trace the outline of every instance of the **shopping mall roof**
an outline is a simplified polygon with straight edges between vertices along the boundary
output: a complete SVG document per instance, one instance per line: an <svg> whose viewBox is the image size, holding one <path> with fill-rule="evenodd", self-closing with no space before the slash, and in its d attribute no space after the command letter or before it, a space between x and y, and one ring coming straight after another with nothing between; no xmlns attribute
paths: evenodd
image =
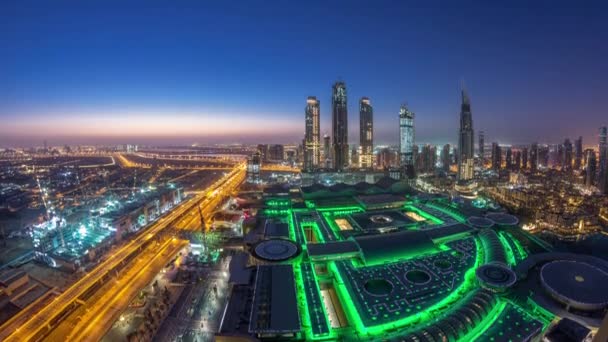
<svg viewBox="0 0 608 342"><path fill-rule="evenodd" d="M283 264L285 265L264 265L258 266L257 271L249 330L250 333L273 334L279 335L283 334L300 332L301 327L298 309L293 269L291 265Z"/></svg>

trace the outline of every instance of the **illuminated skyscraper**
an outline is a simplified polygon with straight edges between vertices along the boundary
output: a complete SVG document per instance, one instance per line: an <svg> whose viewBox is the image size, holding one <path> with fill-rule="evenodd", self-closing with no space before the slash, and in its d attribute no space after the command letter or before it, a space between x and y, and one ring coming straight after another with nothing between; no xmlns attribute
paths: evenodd
<svg viewBox="0 0 608 342"><path fill-rule="evenodd" d="M578 170L580 169L582 165L583 153L583 149L582 136L578 136L580 137L575 141L575 152L574 165L574 169Z"/></svg>
<svg viewBox="0 0 608 342"><path fill-rule="evenodd" d="M332 120L333 142L333 165L335 170L340 171L348 166L348 157L349 153L348 138L348 126L347 103L347 96L346 87L344 82L337 82L333 85L332 94Z"/></svg>
<svg viewBox="0 0 608 342"><path fill-rule="evenodd" d="M414 113L408 110L407 106L405 104L401 106L399 115L400 129L400 145L399 150L400 162L400 166L405 169L413 170L414 164L413 151L415 135L414 122Z"/></svg>
<svg viewBox="0 0 608 342"><path fill-rule="evenodd" d="M471 180L474 175L473 163L474 159L474 134L470 100L465 90L462 90L462 100L460 116L459 144L458 149L458 181L464 181Z"/></svg>
<svg viewBox="0 0 608 342"><path fill-rule="evenodd" d="M478 142L479 157L482 167L483 167L485 160L485 154L484 156L485 151L484 147L485 141L485 135L483 131L479 131Z"/></svg>
<svg viewBox="0 0 608 342"><path fill-rule="evenodd" d="M528 150L527 148L523 148L522 151L522 169L526 169L528 166Z"/></svg>
<svg viewBox="0 0 608 342"><path fill-rule="evenodd" d="M608 194L608 146L607 142L608 132L608 128L605 126L600 128L599 133L599 140L598 144L599 156L599 172L597 184L600 191L604 194Z"/></svg>
<svg viewBox="0 0 608 342"><path fill-rule="evenodd" d="M371 168L373 165L373 108L368 97L363 97L360 101L360 147L359 166L362 168Z"/></svg>
<svg viewBox="0 0 608 342"><path fill-rule="evenodd" d="M331 137L327 134L325 134L323 138L323 147L324 167L327 168L331 168L332 166L331 161L332 163L331 148Z"/></svg>
<svg viewBox="0 0 608 342"><path fill-rule="evenodd" d="M507 170L511 170L513 165L513 153L511 147L508 147L506 153L506 160L505 158L506 163L505 167Z"/></svg>
<svg viewBox="0 0 608 342"><path fill-rule="evenodd" d="M587 149L585 152L586 165L585 166L586 170L585 175L586 175L585 180L585 185L589 187L596 184L595 180L597 168L596 157L595 151L591 149Z"/></svg>
<svg viewBox="0 0 608 342"><path fill-rule="evenodd" d="M304 152L304 169L310 172L319 166L320 160L320 104L316 97L310 95L307 100L307 104L305 110L305 123Z"/></svg>

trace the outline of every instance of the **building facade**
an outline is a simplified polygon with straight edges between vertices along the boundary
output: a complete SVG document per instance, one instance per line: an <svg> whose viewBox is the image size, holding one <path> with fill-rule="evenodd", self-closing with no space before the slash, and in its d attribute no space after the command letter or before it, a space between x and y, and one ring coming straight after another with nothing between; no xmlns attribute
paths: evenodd
<svg viewBox="0 0 608 342"><path fill-rule="evenodd" d="M414 120L415 114L408 109L406 105L401 105L399 116L400 128L400 136L399 134L400 142L399 150L400 166L403 168L413 168L414 164L413 147L414 147L415 135Z"/></svg>
<svg viewBox="0 0 608 342"><path fill-rule="evenodd" d="M360 145L359 166L362 168L373 168L373 108L368 97L363 97L360 101Z"/></svg>
<svg viewBox="0 0 608 342"><path fill-rule="evenodd" d="M458 149L458 181L467 181L473 179L474 173L474 134L470 100L467 93L463 89L462 94L462 99L460 117L459 144Z"/></svg>
<svg viewBox="0 0 608 342"><path fill-rule="evenodd" d="M319 166L320 160L320 114L320 104L316 97L310 95L307 100L307 104L305 110L305 135L303 148L304 150L304 169L310 172Z"/></svg>
<svg viewBox="0 0 608 342"><path fill-rule="evenodd" d="M348 145L348 125L347 102L347 96L346 87L344 82L337 82L333 85L332 92L332 112L333 154L333 166L335 170L340 171L344 170L348 165L349 146Z"/></svg>

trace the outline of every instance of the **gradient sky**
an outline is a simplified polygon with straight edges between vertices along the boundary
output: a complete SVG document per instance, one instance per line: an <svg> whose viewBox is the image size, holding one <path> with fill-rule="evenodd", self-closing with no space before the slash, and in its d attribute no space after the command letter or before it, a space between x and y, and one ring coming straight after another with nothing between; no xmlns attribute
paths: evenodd
<svg viewBox="0 0 608 342"><path fill-rule="evenodd" d="M520 143L535 141L554 142L583 135L587 143L594 143L598 126L608 125L608 9L602 2L510 1L490 6L487 1L442 3L394 1L98 1L6 1L0 2L0 145L38 143L47 138L50 144L85 142L149 143L154 141L175 143L210 142L297 142L303 138L305 97L313 94L321 100L322 132L330 132L330 108L331 84L340 78L346 82L349 99L350 143L358 143L358 99L369 95L374 106L376 143L397 143L399 105L405 101L416 114L416 143L456 142L460 83L463 78L471 97L475 130L485 130L487 142Z"/></svg>

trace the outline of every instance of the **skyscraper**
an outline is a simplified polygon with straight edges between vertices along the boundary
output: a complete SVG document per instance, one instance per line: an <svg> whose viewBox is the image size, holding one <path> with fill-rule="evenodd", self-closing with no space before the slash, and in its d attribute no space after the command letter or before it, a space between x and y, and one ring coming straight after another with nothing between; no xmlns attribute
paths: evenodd
<svg viewBox="0 0 608 342"><path fill-rule="evenodd" d="M472 180L474 173L473 165L474 159L474 134L470 100L465 90L462 90L462 99L460 117L459 144L458 149L458 180L463 181Z"/></svg>
<svg viewBox="0 0 608 342"><path fill-rule="evenodd" d="M495 170L500 170L502 162L501 148L499 144L495 142L493 143L492 144L492 153L491 157L492 159L492 168Z"/></svg>
<svg viewBox="0 0 608 342"><path fill-rule="evenodd" d="M415 135L414 122L415 114L409 110L405 104L400 107L399 117L400 131L399 133L400 141L399 153L400 157L400 166L408 172L412 172L414 165L414 160L413 151Z"/></svg>
<svg viewBox="0 0 608 342"><path fill-rule="evenodd" d="M324 167L327 168L331 168L332 157L331 154L331 137L327 134L325 134L323 138L323 147L324 163Z"/></svg>
<svg viewBox="0 0 608 342"><path fill-rule="evenodd" d="M512 148L510 147L508 147L506 153L506 164L505 168L508 170L511 170L513 166L513 155Z"/></svg>
<svg viewBox="0 0 608 342"><path fill-rule="evenodd" d="M485 142L485 136L484 131L479 131L478 144L479 158L481 166L483 167L485 162L485 150L484 146Z"/></svg>
<svg viewBox="0 0 608 342"><path fill-rule="evenodd" d="M369 98L363 97L360 101L360 147L359 166L362 168L371 168L373 165L373 110Z"/></svg>
<svg viewBox="0 0 608 342"><path fill-rule="evenodd" d="M442 169L446 172L448 172L450 168L451 163L450 150L450 144L447 144L443 146L440 157L441 157Z"/></svg>
<svg viewBox="0 0 608 342"><path fill-rule="evenodd" d="M536 172L538 168L539 156L538 145L537 143L533 143L530 148L530 154L529 158L530 160L530 168L532 172Z"/></svg>
<svg viewBox="0 0 608 342"><path fill-rule="evenodd" d="M585 166L586 170L585 175L586 175L585 180L585 185L588 187L592 186L596 184L595 179L597 167L595 151L591 149L587 149L585 152L586 165Z"/></svg>
<svg viewBox="0 0 608 342"><path fill-rule="evenodd" d="M563 146L563 153L562 162L563 162L562 166L562 170L567 171L571 171L572 169L573 146L569 139L565 139Z"/></svg>
<svg viewBox="0 0 608 342"><path fill-rule="evenodd" d="M320 160L320 104L316 97L310 95L307 100L307 104L305 108L305 124L304 153L304 169L309 172L319 166Z"/></svg>
<svg viewBox="0 0 608 342"><path fill-rule="evenodd" d="M525 146L522 150L522 169L527 169L528 165L528 148L525 148Z"/></svg>
<svg viewBox="0 0 608 342"><path fill-rule="evenodd" d="M346 87L344 82L339 81L334 84L332 88L332 120L333 142L333 165L335 170L340 171L345 169L348 165L349 146L348 145L348 126L347 103L347 96Z"/></svg>
<svg viewBox="0 0 608 342"><path fill-rule="evenodd" d="M583 155L583 149L582 136L579 136L579 138L575 140L575 154L574 165L574 169L578 170L581 168Z"/></svg>
<svg viewBox="0 0 608 342"><path fill-rule="evenodd" d="M599 129L599 140L598 144L599 156L599 173L597 182L599 190L604 194L608 194L608 144L607 140L608 136L608 129L605 125Z"/></svg>

